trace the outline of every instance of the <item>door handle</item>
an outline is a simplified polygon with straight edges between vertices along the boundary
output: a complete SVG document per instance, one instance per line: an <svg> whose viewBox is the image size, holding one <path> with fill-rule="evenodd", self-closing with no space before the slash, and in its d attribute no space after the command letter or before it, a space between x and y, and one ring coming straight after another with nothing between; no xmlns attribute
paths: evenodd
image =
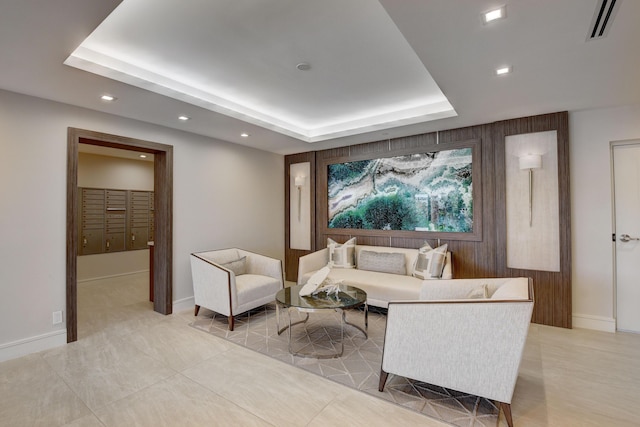
<svg viewBox="0 0 640 427"><path fill-rule="evenodd" d="M620 241L623 242L635 241L639 241L640 239L640 238L635 237L631 237L627 234L622 234L620 237Z"/></svg>

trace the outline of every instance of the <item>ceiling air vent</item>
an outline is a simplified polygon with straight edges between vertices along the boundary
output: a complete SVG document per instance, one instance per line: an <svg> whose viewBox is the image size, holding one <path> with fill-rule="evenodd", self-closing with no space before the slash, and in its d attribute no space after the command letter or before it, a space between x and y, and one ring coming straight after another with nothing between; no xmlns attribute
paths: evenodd
<svg viewBox="0 0 640 427"><path fill-rule="evenodd" d="M589 33L587 37L587 41L604 37L607 35L612 23L614 17L622 0L598 0L592 21L589 29Z"/></svg>

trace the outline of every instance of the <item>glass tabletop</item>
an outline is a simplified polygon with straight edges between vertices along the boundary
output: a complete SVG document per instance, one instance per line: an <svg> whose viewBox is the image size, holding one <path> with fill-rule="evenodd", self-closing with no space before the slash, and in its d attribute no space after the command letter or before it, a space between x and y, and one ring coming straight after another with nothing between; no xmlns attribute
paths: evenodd
<svg viewBox="0 0 640 427"><path fill-rule="evenodd" d="M366 292L356 287L341 284L338 285L340 290L337 296L334 294L329 295L325 292L321 292L315 295L304 296L300 296L299 293L303 285L299 285L283 288L276 295L276 300L285 306L309 309L344 309L358 306L365 303L367 298Z"/></svg>

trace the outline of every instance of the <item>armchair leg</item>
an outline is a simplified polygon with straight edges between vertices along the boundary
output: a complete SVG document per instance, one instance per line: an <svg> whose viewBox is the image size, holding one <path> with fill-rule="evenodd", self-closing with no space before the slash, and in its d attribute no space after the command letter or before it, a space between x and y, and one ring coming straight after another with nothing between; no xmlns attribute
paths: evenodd
<svg viewBox="0 0 640 427"><path fill-rule="evenodd" d="M512 415L511 410L511 405L507 403L501 402L500 403L500 409L504 412L505 418L509 427L513 427Z"/></svg>
<svg viewBox="0 0 640 427"><path fill-rule="evenodd" d="M234 318L231 314L229 317L228 315L228 319L229 331L233 331L234 329Z"/></svg>
<svg viewBox="0 0 640 427"><path fill-rule="evenodd" d="M389 374L381 369L380 376L380 378L378 390L381 392L383 392L386 382L388 375Z"/></svg>
<svg viewBox="0 0 640 427"><path fill-rule="evenodd" d="M200 308L200 306L199 305L195 305L194 317L195 316L197 316L199 312Z"/></svg>

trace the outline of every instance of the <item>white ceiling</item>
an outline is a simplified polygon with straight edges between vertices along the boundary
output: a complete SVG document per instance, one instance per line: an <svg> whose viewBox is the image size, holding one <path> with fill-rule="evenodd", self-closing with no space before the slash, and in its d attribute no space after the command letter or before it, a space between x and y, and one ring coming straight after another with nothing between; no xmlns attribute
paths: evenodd
<svg viewBox="0 0 640 427"><path fill-rule="evenodd" d="M454 111L415 53L379 3L371 0L273 0L266 2L244 0L204 2L195 0L137 0L124 2L65 60L66 64L188 102L309 142L314 142L357 133L456 115ZM302 72L297 66L305 63L310 69Z"/></svg>
<svg viewBox="0 0 640 427"><path fill-rule="evenodd" d="M117 0L0 0L0 88L200 134L281 154L309 151L564 110L572 111L639 103L640 31L640 0L622 0L606 37L587 42L587 35L598 0L401 0L269 0L187 0L183 1L137 0ZM506 4L507 19L483 25L480 13ZM86 43L69 62L84 63L93 73L62 64L86 39ZM512 65L513 74L495 77L494 69L502 65ZM360 121L390 113L381 124ZM118 98L110 104L98 99L105 92ZM300 62L310 63L310 71L299 71L294 67ZM86 64L87 50L100 66ZM192 119L183 123L176 118L183 114ZM402 117L396 110L413 113ZM436 104L442 111L428 110ZM178 3L180 10L168 7Z"/></svg>

